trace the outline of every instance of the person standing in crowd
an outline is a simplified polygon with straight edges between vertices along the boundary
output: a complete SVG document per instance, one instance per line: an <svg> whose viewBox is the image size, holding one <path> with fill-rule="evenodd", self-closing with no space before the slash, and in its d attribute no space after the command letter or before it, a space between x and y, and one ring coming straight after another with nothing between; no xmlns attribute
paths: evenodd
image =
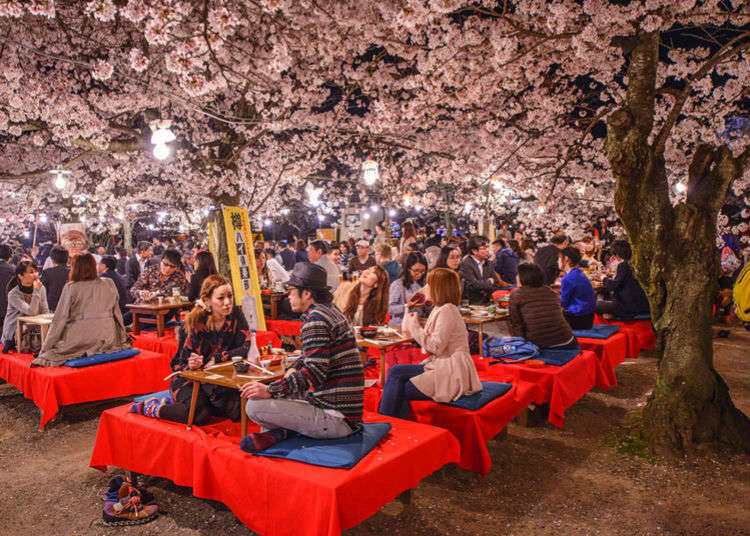
<svg viewBox="0 0 750 536"><path fill-rule="evenodd" d="M196 253L193 259L194 272L190 279L189 289L187 294L189 301L195 301L200 295L200 290L205 279L210 275L216 274L217 270L213 255L208 251L203 250Z"/></svg>
<svg viewBox="0 0 750 536"><path fill-rule="evenodd" d="M132 257L128 259L126 269L126 280L129 290L138 280L140 275L145 269L149 261L154 255L152 246L149 242L143 241L137 245L137 251Z"/></svg>
<svg viewBox="0 0 750 536"><path fill-rule="evenodd" d="M592 329L596 304L596 297L590 281L580 268L581 254L577 248L569 246L560 251L560 268L564 275L561 280L561 302L564 312L564 317L573 330L587 330Z"/></svg>
<svg viewBox="0 0 750 536"><path fill-rule="evenodd" d="M377 264L375 260L370 253L370 244L365 240L359 240L356 244L357 255L350 260L348 268L349 273L357 272L361 273Z"/></svg>
<svg viewBox="0 0 750 536"><path fill-rule="evenodd" d="M161 243L159 238L155 236L153 238L153 245L152 247L153 255L158 257L162 255L165 249L163 245Z"/></svg>
<svg viewBox="0 0 750 536"><path fill-rule="evenodd" d="M455 245L446 245L441 248L440 254L434 268L447 268L458 272L462 260L461 250Z"/></svg>
<svg viewBox="0 0 750 536"><path fill-rule="evenodd" d="M127 270L128 254L127 249L121 246L115 246L117 266L116 264L116 271L125 277L125 282L127 285Z"/></svg>
<svg viewBox="0 0 750 536"><path fill-rule="evenodd" d="M443 268L438 268L431 271L427 278L427 289L434 306L423 329L416 314L409 312L404 321L404 328L430 356L418 365L394 365L390 370L384 386L379 409L380 414L405 419L409 417L411 400L432 400L443 403L450 402L482 390L482 386L469 350L468 333L458 309L461 299L461 286L457 272Z"/></svg>
<svg viewBox="0 0 750 536"><path fill-rule="evenodd" d="M319 266L323 267L327 274L327 279L328 285L331 291L335 291L338 287L340 283L340 271L338 267L328 256L328 246L326 242L322 240L314 240L308 247L308 255L309 261Z"/></svg>
<svg viewBox="0 0 750 536"><path fill-rule="evenodd" d="M405 259L410 251L410 245L417 242L417 231L413 222L406 220L401 227L402 235L400 240L399 251L400 259Z"/></svg>
<svg viewBox="0 0 750 536"><path fill-rule="evenodd" d="M346 241L342 241L339 245L340 249L340 265L346 267L350 261L352 257L352 252L350 244Z"/></svg>
<svg viewBox="0 0 750 536"><path fill-rule="evenodd" d="M266 264L273 280L274 284L278 282L285 283L288 281L289 275L280 262L276 258L275 252L273 248L267 248L263 251L266 258Z"/></svg>
<svg viewBox="0 0 750 536"><path fill-rule="evenodd" d="M288 429L312 438L338 438L347 436L361 428L364 399L364 372L351 327L339 310L331 304L332 296L327 287L327 275L322 267L308 263L296 265L290 277L290 302L293 310L302 314L301 334L302 356L290 366L283 378L267 385L251 381L241 387L240 392L247 401L245 410L249 418L261 426L261 432L250 434L242 440L239 447L248 452L259 452L286 438Z"/></svg>
<svg viewBox="0 0 750 536"><path fill-rule="evenodd" d="M138 302L147 302L159 295L165 297L172 296L174 287L179 290L180 295L185 295L188 290L188 284L181 263L181 256L177 250L164 250L161 261L158 265L148 266L140 276L138 280L130 289L132 297Z"/></svg>
<svg viewBox="0 0 750 536"><path fill-rule="evenodd" d="M634 275L629 263L632 253L631 245L625 240L617 240L612 245L613 256L618 260L615 279L605 278L602 282L603 288L611 294L612 300L601 300L596 303L596 313L613 315L618 318L628 319L637 315L650 314L650 306L644 291Z"/></svg>
<svg viewBox="0 0 750 536"><path fill-rule="evenodd" d="M389 284L387 272L382 267L375 265L363 271L357 284L353 285L346 298L342 311L349 322L357 326L384 325L388 311Z"/></svg>
<svg viewBox="0 0 750 536"><path fill-rule="evenodd" d="M306 240L300 239L296 241L295 263L300 262L309 262L306 249L307 249Z"/></svg>
<svg viewBox="0 0 750 536"><path fill-rule="evenodd" d="M0 244L0 333L2 333L4 321L7 309L7 287L9 282L14 276L14 269L8 262L12 255L12 249L6 244Z"/></svg>
<svg viewBox="0 0 750 536"><path fill-rule="evenodd" d="M391 258L392 253L391 246L387 244L382 244L376 248L375 259L377 264L383 267L389 275L389 282L393 282L397 280L401 273L401 265L396 261Z"/></svg>
<svg viewBox="0 0 750 536"><path fill-rule="evenodd" d="M517 277L517 268L519 259L522 255L518 241L511 239L507 243L503 242L501 249L496 252L494 265L495 271L501 280L499 284L506 287L515 286Z"/></svg>
<svg viewBox="0 0 750 536"><path fill-rule="evenodd" d="M68 281L70 270L68 266L69 255L67 250L61 246L54 246L50 252L50 256L53 263L53 267L43 270L40 279L46 290L48 306L51 311L56 310L57 304L60 298L63 288Z"/></svg>
<svg viewBox="0 0 750 536"><path fill-rule="evenodd" d="M574 349L578 344L568 323L564 318L559 295L548 286L544 284L544 274L538 264L522 263L518 267L518 279L521 286L511 292L509 299L510 326L512 335L522 337L541 348Z"/></svg>
<svg viewBox="0 0 750 536"><path fill-rule="evenodd" d="M126 305L131 302L131 298L127 288L125 278L116 271L117 261L113 256L104 256L99 264L99 277L104 278L111 279L118 293L118 305L125 325L130 324L132 317L132 313L127 309Z"/></svg>
<svg viewBox="0 0 750 536"><path fill-rule="evenodd" d="M16 334L17 320L18 316L33 316L49 312L45 288L39 280L39 273L35 264L29 260L25 260L18 263L7 286L7 298L8 302L3 329L3 353L16 349L19 351L32 352L38 351L38 348L28 347L16 348ZM27 326L27 329L38 329L38 326Z"/></svg>
<svg viewBox="0 0 750 536"><path fill-rule="evenodd" d="M469 240L468 249L470 253L461 262L459 269L460 275L464 283L465 298L472 304L488 304L493 292L499 288L497 278L494 269L494 264L488 260L489 254L489 247L487 239L482 236L474 236Z"/></svg>
<svg viewBox="0 0 750 536"><path fill-rule="evenodd" d="M131 348L120 310L118 292L113 281L98 277L96 261L91 253L84 253L73 257L69 283L65 285L47 335L38 356L32 361L32 365L50 367L63 365L66 361L87 355L111 353ZM114 276L121 277L115 272L116 260L112 257L106 257L108 266Z"/></svg>
<svg viewBox="0 0 750 536"><path fill-rule="evenodd" d="M558 259L560 251L569 245L567 237L563 235L554 235L551 239L549 244L538 249L534 257L534 263L538 265L542 270L544 274L544 285L551 285L556 281L559 275L559 263Z"/></svg>
<svg viewBox="0 0 750 536"><path fill-rule="evenodd" d="M391 283L389 290L389 299L388 310L390 317L390 325L401 326L407 307L417 305L411 301L413 296L423 288L425 284L425 277L427 270L427 262L424 256L419 253L412 253L407 256L403 272L400 277Z"/></svg>
<svg viewBox="0 0 750 536"><path fill-rule="evenodd" d="M289 272L292 270L296 262L296 255L291 242L283 242L284 246L280 253L281 261L285 270Z"/></svg>
<svg viewBox="0 0 750 536"><path fill-rule="evenodd" d="M372 235L372 231L369 229L364 229L363 232L363 239L368 241L369 244L372 245L374 240Z"/></svg>
<svg viewBox="0 0 750 536"><path fill-rule="evenodd" d="M376 235L374 241L374 246L377 251L378 246L384 245L388 245L390 248L390 233L386 232L386 224L383 222L381 222L376 225Z"/></svg>
<svg viewBox="0 0 750 536"><path fill-rule="evenodd" d="M233 357L247 357L250 347L249 327L240 307L235 306L230 281L218 274L211 274L203 281L199 297L178 333L178 350L171 362L172 371L195 370L228 361ZM175 375L169 386L175 402L167 403L165 398L150 398L131 406L130 412L181 423L187 423L193 389L193 382ZM201 383L199 389L195 407L194 423L199 426L206 424L213 415L228 418L235 422L240 420L242 408L238 390L211 384Z"/></svg>

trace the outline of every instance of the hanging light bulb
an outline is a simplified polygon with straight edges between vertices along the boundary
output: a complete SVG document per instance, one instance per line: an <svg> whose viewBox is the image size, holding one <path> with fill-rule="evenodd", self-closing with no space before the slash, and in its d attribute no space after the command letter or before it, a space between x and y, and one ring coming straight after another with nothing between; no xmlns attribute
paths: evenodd
<svg viewBox="0 0 750 536"><path fill-rule="evenodd" d="M267 225L267 227L272 225L272 220L267 218L263 222L266 227Z"/></svg>
<svg viewBox="0 0 750 536"><path fill-rule="evenodd" d="M394 209L390 209L389 212L389 216L392 217L396 216L396 211Z"/></svg>
<svg viewBox="0 0 750 536"><path fill-rule="evenodd" d="M54 181L54 186L59 190L64 189L67 184L66 176L70 175L72 172L66 169L54 169L49 172L55 176Z"/></svg>
<svg viewBox="0 0 750 536"><path fill-rule="evenodd" d="M372 155L369 156L371 157L362 164L363 174L363 180L366 185L371 186L377 181L379 177L378 164L372 159Z"/></svg>
<svg viewBox="0 0 750 536"><path fill-rule="evenodd" d="M411 199L411 195L409 194L405 194L403 197L403 203L405 207L407 207L411 206L412 201Z"/></svg>
<svg viewBox="0 0 750 536"><path fill-rule="evenodd" d="M582 183L577 187L576 192L580 195L581 195L585 193L585 185Z"/></svg>
<svg viewBox="0 0 750 536"><path fill-rule="evenodd" d="M164 160L170 156L171 152L170 148L166 144L160 143L154 146L153 153L154 157L160 160Z"/></svg>
<svg viewBox="0 0 750 536"><path fill-rule="evenodd" d="M39 222L42 223L47 223L48 219L46 214L43 213L39 215Z"/></svg>
<svg viewBox="0 0 750 536"><path fill-rule="evenodd" d="M684 183L680 182L679 182L675 185L675 189L677 193L684 193L687 189L686 185Z"/></svg>
<svg viewBox="0 0 750 536"><path fill-rule="evenodd" d="M415 211L417 212L421 212L423 207L420 205L416 205L415 207Z"/></svg>
<svg viewBox="0 0 750 536"><path fill-rule="evenodd" d="M497 177L493 177L491 180L492 187L496 190L501 190L502 186L500 179Z"/></svg>
<svg viewBox="0 0 750 536"><path fill-rule="evenodd" d="M371 206L370 204L370 211L374 213L378 211L379 209L379 208L376 204L372 204Z"/></svg>
<svg viewBox="0 0 750 536"><path fill-rule="evenodd" d="M363 219L365 220L369 220L370 219L370 215L369 212L365 212L363 215Z"/></svg>
<svg viewBox="0 0 750 536"><path fill-rule="evenodd" d="M318 207L321 203L320 197L322 193L323 187L317 188L309 184L307 185L306 190L308 197L309 202L312 207Z"/></svg>
<svg viewBox="0 0 750 536"><path fill-rule="evenodd" d="M171 120L155 120L150 123L150 127L152 131L151 142L154 145L170 143L176 140L176 136L170 128L171 126Z"/></svg>
<svg viewBox="0 0 750 536"><path fill-rule="evenodd" d="M538 203L537 209L539 213L544 213L546 210L545 204L543 202L539 202L541 203Z"/></svg>
<svg viewBox="0 0 750 536"><path fill-rule="evenodd" d="M325 221L325 216L323 214L319 214L317 217L317 219L320 223L321 222Z"/></svg>
<svg viewBox="0 0 750 536"><path fill-rule="evenodd" d="M288 215L290 212L291 211L287 208L285 208L281 210L281 214L284 215Z"/></svg>

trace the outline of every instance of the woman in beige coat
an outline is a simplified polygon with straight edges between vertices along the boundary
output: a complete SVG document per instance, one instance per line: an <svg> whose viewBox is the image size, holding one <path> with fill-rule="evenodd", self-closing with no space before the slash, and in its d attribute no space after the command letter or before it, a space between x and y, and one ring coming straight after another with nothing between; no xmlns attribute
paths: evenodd
<svg viewBox="0 0 750 536"><path fill-rule="evenodd" d="M410 400L433 400L437 402L452 402L463 396L482 391L482 386L469 351L468 333L457 307L461 296L459 275L454 271L437 267L428 274L427 289L435 306L423 329L415 313L406 314L403 326L430 356L419 365L398 365L391 367L383 391L379 410L381 414L406 419L410 414Z"/></svg>
<svg viewBox="0 0 750 536"><path fill-rule="evenodd" d="M69 282L64 287L50 328L39 355L31 364L38 366L60 366L70 359L102 353L110 353L131 348L129 338L125 330L119 306L119 298L117 290L112 280L98 277L95 260L90 253L73 256Z"/></svg>

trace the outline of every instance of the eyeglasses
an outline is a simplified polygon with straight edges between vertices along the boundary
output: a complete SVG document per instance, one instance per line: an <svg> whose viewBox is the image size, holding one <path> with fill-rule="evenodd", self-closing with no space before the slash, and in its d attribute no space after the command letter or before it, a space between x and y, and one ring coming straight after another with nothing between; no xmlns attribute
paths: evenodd
<svg viewBox="0 0 750 536"><path fill-rule="evenodd" d="M412 268L414 267L410 268L410 272L416 274L423 274L427 271L425 269L417 268Z"/></svg>
<svg viewBox="0 0 750 536"><path fill-rule="evenodd" d="M175 265L170 263L163 260L162 259L162 264L167 267L176 269L178 267Z"/></svg>

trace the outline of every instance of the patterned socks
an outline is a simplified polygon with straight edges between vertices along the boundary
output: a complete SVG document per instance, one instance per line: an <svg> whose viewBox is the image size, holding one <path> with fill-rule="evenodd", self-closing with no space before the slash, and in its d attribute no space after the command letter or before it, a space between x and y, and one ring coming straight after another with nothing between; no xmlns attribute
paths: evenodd
<svg viewBox="0 0 750 536"><path fill-rule="evenodd" d="M155 398L150 398L144 401L133 403L129 409L130 412L135 413L154 418L158 418L158 413L160 408L166 404L166 398L161 398L161 399L154 397Z"/></svg>
<svg viewBox="0 0 750 536"><path fill-rule="evenodd" d="M287 438L287 431L281 428L277 428L266 432L254 433L249 434L241 440L240 447L244 452L255 453L266 449Z"/></svg>

